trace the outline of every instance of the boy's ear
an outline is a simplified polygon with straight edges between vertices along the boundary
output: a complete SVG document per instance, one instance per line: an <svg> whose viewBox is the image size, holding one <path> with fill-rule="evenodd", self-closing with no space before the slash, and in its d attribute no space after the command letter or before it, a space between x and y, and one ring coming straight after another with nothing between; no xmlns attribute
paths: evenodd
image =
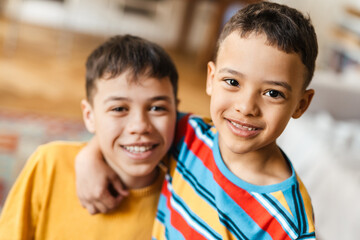
<svg viewBox="0 0 360 240"><path fill-rule="evenodd" d="M89 132L91 133L95 133L95 123L93 109L91 105L87 100L83 99L81 102L81 107L83 115L83 119L86 127Z"/></svg>
<svg viewBox="0 0 360 240"><path fill-rule="evenodd" d="M207 76L206 91L207 95L211 96L213 84L213 81L215 73L216 67L214 62L210 61L207 65Z"/></svg>
<svg viewBox="0 0 360 240"><path fill-rule="evenodd" d="M295 119L300 117L307 109L308 108L315 93L316 92L312 89L309 89L304 92L302 97L298 104L296 109L292 116Z"/></svg>

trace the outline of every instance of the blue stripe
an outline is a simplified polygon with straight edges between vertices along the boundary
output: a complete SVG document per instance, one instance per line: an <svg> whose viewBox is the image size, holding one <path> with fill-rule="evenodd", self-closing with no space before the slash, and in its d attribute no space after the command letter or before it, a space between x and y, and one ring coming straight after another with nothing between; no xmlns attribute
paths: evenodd
<svg viewBox="0 0 360 240"><path fill-rule="evenodd" d="M203 199L212 207L216 209L219 215L220 221L223 225L227 227L230 232L239 239L247 239L245 235L237 226L237 224L228 217L227 214L223 213L220 208L216 208L216 204L214 196L202 185L197 180L195 176L193 175L183 167L183 166L179 161L178 165L178 169L182 176L188 183L191 187L195 189L197 194ZM222 191L223 191L219 186L217 192ZM213 181L212 185L217 185L217 183Z"/></svg>
<svg viewBox="0 0 360 240"><path fill-rule="evenodd" d="M230 232L238 238L240 239L244 238L255 239L270 240L271 236L267 232L260 228L256 222L249 216L247 212L240 207L226 192L219 188L216 193L215 197L218 208L216 209L219 213L223 225L227 227Z"/></svg>
<svg viewBox="0 0 360 240"><path fill-rule="evenodd" d="M315 233L313 231L312 233L308 233L304 234L297 239L316 239Z"/></svg>
<svg viewBox="0 0 360 240"><path fill-rule="evenodd" d="M188 152L188 157L186 163L178 162L177 165L177 171L181 174L183 179L190 185L199 196L219 213L220 222L227 227L230 232L239 239L243 239L246 235L236 226L240 223L236 223L229 218L228 218L227 214L223 213L217 206L227 206L226 201L234 201L229 198L223 203L216 204L215 196L210 192L216 193L219 195L227 195L219 185L214 181L213 177L212 172L208 170L198 158L189 151ZM194 174L187 169L192 169L196 170ZM186 167L186 165L190 165L194 165L190 167ZM246 224L242 224L241 223L242 227ZM243 218L239 218L240 221Z"/></svg>
<svg viewBox="0 0 360 240"><path fill-rule="evenodd" d="M217 184L213 178L213 174L203 163L196 155L189 150L185 144L180 156L184 161L178 161L177 165L177 169L184 179L195 191L198 194L205 199L208 203L210 205L216 210L215 203L215 199L213 193L215 193L215 189L219 188Z"/></svg>
<svg viewBox="0 0 360 240"><path fill-rule="evenodd" d="M189 119L189 124L192 128L195 133L196 137L200 140L210 148L212 148L213 144L214 135L209 131L208 131L210 127L203 122L198 119L194 118L190 118L192 119Z"/></svg>
<svg viewBox="0 0 360 240"><path fill-rule="evenodd" d="M282 207L277 204L272 198L273 197L266 195L268 194L262 194L262 195L277 211L287 222L290 227L292 227L293 231L296 233L300 232L294 223L290 218L288 214L284 211Z"/></svg>
<svg viewBox="0 0 360 240"><path fill-rule="evenodd" d="M300 209L297 196L296 186L293 186L292 189L292 195L293 195L292 197L294 201L294 205L296 213L297 223L299 227L299 229L302 229L302 221L300 217Z"/></svg>
<svg viewBox="0 0 360 240"><path fill-rule="evenodd" d="M208 224L198 217L195 213L190 210L188 206L184 203L180 197L178 197L174 192L172 195L172 199L180 206L182 210L186 212L188 216L190 216L191 219L204 230L215 239L217 239L221 240L222 238L219 234L212 229ZM201 234L195 227L194 229L200 234ZM191 226L191 223L188 222L190 226ZM178 213L181 215L181 214L179 211ZM185 216L184 219L185 220L186 220Z"/></svg>
<svg viewBox="0 0 360 240"><path fill-rule="evenodd" d="M208 191L206 187L205 187L199 182L195 176L190 173L192 172L187 171L187 170L182 163L179 162L177 166L177 169L178 171L190 186L194 189L195 189L195 192L208 202L214 209L216 204L215 202L214 195L212 195L210 191Z"/></svg>
<svg viewBox="0 0 360 240"><path fill-rule="evenodd" d="M159 199L158 210L157 218L161 224L163 224L165 228L165 232L164 234L166 239L170 239L170 237L168 236L172 236L171 240L172 239L184 239L181 233L171 225L171 217L170 210L167 206L167 198L165 195L161 194ZM163 215L163 219L162 217Z"/></svg>
<svg viewBox="0 0 360 240"><path fill-rule="evenodd" d="M216 208L216 204L214 196L204 187L197 181L196 177L191 174L190 172L185 169L181 163L178 163L178 169L182 176L188 183L191 187L195 189L197 194L203 199L207 202L208 202L211 207ZM233 233L238 239L246 239L245 235L243 234L239 228L237 228L235 223L225 214L219 209L216 209L218 212L220 219L220 221L223 225L227 227L229 231Z"/></svg>
<svg viewBox="0 0 360 240"><path fill-rule="evenodd" d="M163 212L159 210L157 213L156 218L162 223L164 223L165 219L165 213L163 213Z"/></svg>
<svg viewBox="0 0 360 240"><path fill-rule="evenodd" d="M220 216L220 221L234 236L238 239L244 240L248 240L249 238L248 239L245 235L236 225L230 218L219 209L218 212Z"/></svg>
<svg viewBox="0 0 360 240"><path fill-rule="evenodd" d="M197 126L199 126L202 132L211 138L213 138L213 134L211 134L212 132L207 130L212 129L212 125L210 125L204 122L204 119L199 117L195 115L192 115L191 117L190 115L189 122L193 121L193 122L195 121Z"/></svg>
<svg viewBox="0 0 360 240"><path fill-rule="evenodd" d="M297 202L298 214L299 212L298 219L301 221L299 225L299 231L301 228L301 233L306 233L307 231L307 222L305 210L304 205L302 199L302 198L299 187L299 183L298 182L294 188L295 200Z"/></svg>
<svg viewBox="0 0 360 240"><path fill-rule="evenodd" d="M160 195L158 205L157 215L156 217L162 224L166 224L165 223L166 216L169 216L170 213L168 208L167 207L166 203L167 199L165 195L161 194Z"/></svg>
<svg viewBox="0 0 360 240"><path fill-rule="evenodd" d="M300 206L301 216L303 224L302 233L306 233L308 228L308 224L306 215L305 208L303 201L302 195L301 195L299 187L298 188L298 198Z"/></svg>

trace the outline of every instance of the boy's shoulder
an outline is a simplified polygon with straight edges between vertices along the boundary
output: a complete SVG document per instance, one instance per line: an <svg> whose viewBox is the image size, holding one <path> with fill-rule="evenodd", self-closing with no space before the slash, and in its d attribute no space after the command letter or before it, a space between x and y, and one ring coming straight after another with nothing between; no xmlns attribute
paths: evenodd
<svg viewBox="0 0 360 240"><path fill-rule="evenodd" d="M35 152L35 153L40 154L44 154L47 156L65 156L72 155L76 152L80 151L81 148L85 146L85 142L65 141L53 141L38 146L38 147Z"/></svg>
<svg viewBox="0 0 360 240"><path fill-rule="evenodd" d="M215 128L211 119L211 118L205 116L201 116L191 113L187 113L179 112L177 116L177 121L178 125L184 126L185 125L190 125L194 127L199 127L205 130L213 129L215 132Z"/></svg>
<svg viewBox="0 0 360 240"><path fill-rule="evenodd" d="M37 152L38 151L54 152L56 153L64 151L71 151L80 149L85 146L86 142L68 141L52 141L38 146Z"/></svg>
<svg viewBox="0 0 360 240"><path fill-rule="evenodd" d="M211 126L213 126L211 118L206 116L201 116L193 113L181 112L177 112L177 120L180 121L186 119L186 120L193 119L198 120L196 121L201 121Z"/></svg>
<svg viewBox="0 0 360 240"><path fill-rule="evenodd" d="M63 160L68 159L73 161L77 153L84 147L86 143L84 142L57 141L53 141L45 144L39 145L35 151L30 157L28 161L33 164L37 165L46 163L47 166L56 165L59 163L63 163L67 162Z"/></svg>
<svg viewBox="0 0 360 240"><path fill-rule="evenodd" d="M216 131L211 119L207 117L203 117L195 114L189 113L178 113L177 120L177 124L175 138L175 143L184 140L184 137L191 136L199 136L199 137L205 134L206 135L211 138L215 137Z"/></svg>

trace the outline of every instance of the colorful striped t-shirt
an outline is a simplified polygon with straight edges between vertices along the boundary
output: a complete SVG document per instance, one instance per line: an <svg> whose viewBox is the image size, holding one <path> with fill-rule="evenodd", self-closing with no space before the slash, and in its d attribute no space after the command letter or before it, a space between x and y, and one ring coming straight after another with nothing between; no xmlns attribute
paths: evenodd
<svg viewBox="0 0 360 240"><path fill-rule="evenodd" d="M292 171L292 176L279 184L259 186L248 183L235 176L225 165L220 154L218 143L218 135L213 127L200 118L194 116L186 115L179 120L175 142L174 158L170 165L169 172L164 183L158 206L158 211L153 230L153 239L194 239L198 240L209 239L315 239L315 232L312 207L309 196L303 184L295 172L289 160Z"/></svg>

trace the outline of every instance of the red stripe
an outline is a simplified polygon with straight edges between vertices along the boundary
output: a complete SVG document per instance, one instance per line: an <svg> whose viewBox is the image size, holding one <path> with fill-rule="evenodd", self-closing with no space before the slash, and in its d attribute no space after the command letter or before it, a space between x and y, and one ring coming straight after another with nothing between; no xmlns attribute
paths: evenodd
<svg viewBox="0 0 360 240"><path fill-rule="evenodd" d="M265 231L274 239L291 239L284 230L279 222L250 194L248 192L232 183L230 180L225 177L217 167L215 161L213 157L212 151L202 140L198 139L195 133L193 128L189 127L187 134L185 137L185 142L190 150L196 155L213 174L215 180L220 186L242 209L257 223L259 227Z"/></svg>
<svg viewBox="0 0 360 240"><path fill-rule="evenodd" d="M170 222L171 220L171 225L176 229L183 235L185 239L193 239L206 240L206 238L200 234L188 224L184 218L172 207L170 202L171 196L171 192L169 191L167 186L168 182L166 181L165 181L162 188L162 194L166 197L167 201L167 206L170 212L171 212L170 216L171 216Z"/></svg>
<svg viewBox="0 0 360 240"><path fill-rule="evenodd" d="M166 199L167 198L170 196L170 192L168 191L167 184L168 184L167 180L164 180L161 191L162 194L165 195Z"/></svg>
<svg viewBox="0 0 360 240"><path fill-rule="evenodd" d="M178 212L172 209L171 210L171 222L172 226L178 230L183 236L186 240L187 239L206 240L206 238L202 235L199 233L188 224Z"/></svg>
<svg viewBox="0 0 360 240"><path fill-rule="evenodd" d="M167 186L167 180L163 185L162 194L166 195L167 201L167 206L170 212L171 217L170 222L171 220L171 225L181 233L185 239L193 239L206 240L206 238L190 226L182 216L182 215L177 212L171 205L170 201L171 197L171 192L168 191Z"/></svg>
<svg viewBox="0 0 360 240"><path fill-rule="evenodd" d="M177 143L184 137L188 124L188 120L191 114L187 114L177 121L176 132L175 136L174 141L175 144L179 144Z"/></svg>

